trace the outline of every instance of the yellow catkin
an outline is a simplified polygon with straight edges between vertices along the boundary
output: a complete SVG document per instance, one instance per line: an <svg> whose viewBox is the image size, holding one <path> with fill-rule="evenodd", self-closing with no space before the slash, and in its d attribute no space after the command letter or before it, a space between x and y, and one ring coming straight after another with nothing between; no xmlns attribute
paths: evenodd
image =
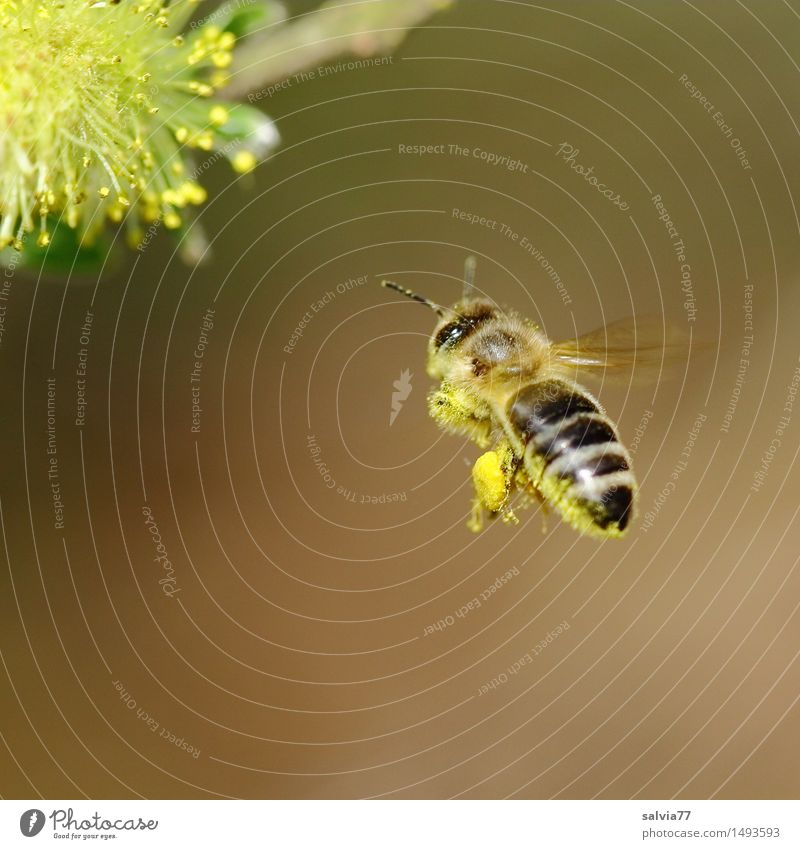
<svg viewBox="0 0 800 849"><path fill-rule="evenodd" d="M82 243L90 244L104 220L129 221L133 239L138 232L136 221L163 218L166 227L176 229L182 222L174 207L205 202L205 190L184 178L183 144L205 151L221 149L225 142L216 131L229 122L230 112L224 104L213 99L204 115L196 106L196 96L213 98L226 77L220 72L230 65L236 37L212 24L201 25L181 36L174 33L191 19L197 0L143 0L127 3L99 3L40 0L35 3L0 0L0 88L0 123L4 128L6 160L0 174L0 248L16 243L18 234L39 230L38 243L45 247L51 238L44 223L49 214L78 230ZM238 171L249 171L257 164L252 153L238 153L233 163ZM152 184L159 189L144 198Z"/></svg>

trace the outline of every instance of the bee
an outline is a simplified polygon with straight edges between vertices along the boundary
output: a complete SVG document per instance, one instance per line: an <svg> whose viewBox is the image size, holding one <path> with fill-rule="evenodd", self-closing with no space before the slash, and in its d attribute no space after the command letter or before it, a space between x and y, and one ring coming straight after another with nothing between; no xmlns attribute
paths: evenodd
<svg viewBox="0 0 800 849"><path fill-rule="evenodd" d="M475 294L475 258L466 259L464 296L451 307L442 306L390 280L381 284L425 305L439 317L427 347L427 374L440 383L428 396L429 415L445 430L468 437L481 448L489 448L473 463L472 478L475 494L468 527L478 533L483 527L485 514L516 523L511 500L521 493L524 505L538 501L546 511L549 505L578 532L600 537L623 538L636 512L637 486L630 455L600 402L576 380L580 371L599 374L627 368L649 357L653 365L669 351L661 327L649 331L657 343L645 338L647 333L630 319L612 324L576 339L552 343L535 324L512 311L501 310L491 301Z"/></svg>

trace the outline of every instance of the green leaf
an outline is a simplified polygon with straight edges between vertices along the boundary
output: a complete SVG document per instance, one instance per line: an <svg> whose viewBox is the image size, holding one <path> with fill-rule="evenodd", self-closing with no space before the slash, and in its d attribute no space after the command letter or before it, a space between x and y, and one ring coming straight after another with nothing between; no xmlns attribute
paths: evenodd
<svg viewBox="0 0 800 849"><path fill-rule="evenodd" d="M216 130L216 148L224 152L227 158L231 160L242 150L246 150L253 154L257 160L262 160L280 143L280 137L274 122L257 108L243 104L226 104L229 116L228 121Z"/></svg>
<svg viewBox="0 0 800 849"><path fill-rule="evenodd" d="M220 7L218 14L211 14L208 19L208 23L219 27L221 30L231 32L239 39L286 18L286 11L283 4L269 0L257 0L244 6L246 0L229 0Z"/></svg>
<svg viewBox="0 0 800 849"><path fill-rule="evenodd" d="M45 247L39 247L36 243L35 234L27 234L23 241L23 246L21 252L9 247L0 252L0 265L9 268L19 268L34 272L62 275L95 273L114 259L116 254L114 246L106 233L100 234L91 245L81 245L76 231L65 225L60 225L52 232L50 244Z"/></svg>
<svg viewBox="0 0 800 849"><path fill-rule="evenodd" d="M227 122L216 130L217 134L226 141L256 139L269 140L270 147L277 143L278 136L274 123L267 115L255 107L243 104L231 103L225 104L229 116Z"/></svg>

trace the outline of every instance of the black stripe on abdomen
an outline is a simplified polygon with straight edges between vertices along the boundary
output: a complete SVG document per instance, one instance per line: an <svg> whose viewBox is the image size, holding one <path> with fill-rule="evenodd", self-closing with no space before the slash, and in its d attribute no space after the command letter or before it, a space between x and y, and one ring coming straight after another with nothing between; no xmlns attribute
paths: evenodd
<svg viewBox="0 0 800 849"><path fill-rule="evenodd" d="M559 380L548 380L530 384L522 389L511 401L508 408L509 419L527 446L543 457L546 467L564 455L572 454L588 447L617 442L617 436L613 428L592 399L579 389Z"/></svg>
<svg viewBox="0 0 800 849"><path fill-rule="evenodd" d="M626 529L630 521L633 512L634 492L631 484L621 484L608 488L598 499L587 502L587 506L593 516L595 522L601 529L606 529L613 524L617 525L622 532Z"/></svg>
<svg viewBox="0 0 800 849"><path fill-rule="evenodd" d="M550 380L528 384L511 401L508 411L510 421L526 442L531 438L538 435L549 426L556 425L578 413L595 413L600 412L592 400L582 393L578 392L562 381Z"/></svg>
<svg viewBox="0 0 800 849"><path fill-rule="evenodd" d="M616 434L608 423L597 414L581 413L563 423L550 425L539 434L536 440L536 450L545 457L547 465L564 454L588 446L616 441Z"/></svg>
<svg viewBox="0 0 800 849"><path fill-rule="evenodd" d="M624 447L620 444L614 428L594 401L579 388L559 380L549 380L528 384L508 404L508 417L525 444L525 456L533 462L532 469L542 476L541 483L553 482L555 489L545 486L546 491L559 493L556 497L562 513L576 507L597 527L605 530L614 524L623 532L630 519L634 497L635 482Z"/></svg>
<svg viewBox="0 0 800 849"><path fill-rule="evenodd" d="M598 457L586 457L584 452L577 452L574 458L557 472L559 478L579 482L584 481L591 477L599 477L629 470L629 465L625 457L616 451L614 445L610 445L607 450Z"/></svg>

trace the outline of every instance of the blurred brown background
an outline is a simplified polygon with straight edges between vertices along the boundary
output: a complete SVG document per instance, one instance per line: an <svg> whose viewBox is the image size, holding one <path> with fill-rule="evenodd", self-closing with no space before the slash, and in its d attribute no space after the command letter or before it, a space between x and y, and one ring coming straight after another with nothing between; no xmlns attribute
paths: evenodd
<svg viewBox="0 0 800 849"><path fill-rule="evenodd" d="M486 2L461 2L411 34L391 62L297 80L258 104L278 121L283 147L249 179L234 180L223 164L209 170L203 224L214 239L212 261L194 270L181 265L165 235L100 278L40 279L7 271L0 371L3 380L0 585L1 793L6 797L642 797L795 797L800 792L798 642L798 363L800 8L795 2ZM452 303L468 253L478 256L478 284L491 298L538 318L551 337L567 337L629 314L661 314L710 342L709 355L690 351L676 381L597 388L634 453L641 488L639 517L625 542L584 539L552 518L544 535L536 510L474 537L465 528L475 447L438 431L426 414L424 356L433 316L377 287L383 275ZM659 195L683 242L691 283L684 289L672 238L652 196ZM628 206L613 204L565 161L563 144ZM410 370L411 392L390 427L393 383ZM85 348L86 419L75 426L80 352ZM454 208L499 222L495 229L457 219ZM442 153L402 154L399 145L443 145ZM516 171L481 159L481 151L519 161ZM560 291L523 236L564 283ZM53 504L54 482L63 505L63 529ZM199 342L205 345L197 380L191 382ZM90 338L81 340L88 310L93 314ZM48 378L54 383L48 432ZM477 596L481 606L457 616Z"/></svg>

